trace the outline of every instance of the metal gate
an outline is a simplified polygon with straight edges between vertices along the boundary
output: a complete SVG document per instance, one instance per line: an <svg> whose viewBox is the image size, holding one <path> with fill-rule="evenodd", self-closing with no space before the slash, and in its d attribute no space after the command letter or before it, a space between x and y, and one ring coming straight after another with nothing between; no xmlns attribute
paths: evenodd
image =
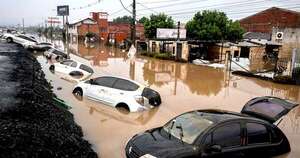
<svg viewBox="0 0 300 158"><path fill-rule="evenodd" d="M292 62L292 77L294 81L296 81L297 84L300 84L300 49L296 49L296 47L293 51Z"/></svg>

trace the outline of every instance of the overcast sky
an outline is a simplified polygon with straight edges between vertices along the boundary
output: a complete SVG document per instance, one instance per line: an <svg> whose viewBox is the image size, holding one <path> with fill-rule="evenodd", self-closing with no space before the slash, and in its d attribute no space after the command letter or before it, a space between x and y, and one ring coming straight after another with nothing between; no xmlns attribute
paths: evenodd
<svg viewBox="0 0 300 158"><path fill-rule="evenodd" d="M91 11L102 11L110 13L109 19L112 19L118 16L129 15L129 13L123 9L120 0L2 0L0 7L0 25L16 25L22 23L22 18L25 18L25 26L42 24L48 16L56 16L56 5L70 5L70 20L71 22L88 17ZM185 22L192 18L193 15L198 11L209 9L216 9L227 13L228 17L235 20L245 17L273 6L280 7L297 11L300 11L300 0L137 0L137 12L138 18L154 13L164 12L169 15L173 16L174 20ZM122 0L125 6L131 10L131 6L132 0Z"/></svg>

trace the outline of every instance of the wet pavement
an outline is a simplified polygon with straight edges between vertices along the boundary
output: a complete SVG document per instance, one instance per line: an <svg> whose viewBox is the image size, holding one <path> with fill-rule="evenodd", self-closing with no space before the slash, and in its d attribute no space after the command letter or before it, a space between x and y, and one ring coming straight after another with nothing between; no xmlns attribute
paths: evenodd
<svg viewBox="0 0 300 158"><path fill-rule="evenodd" d="M247 101L258 96L274 96L289 99L300 102L300 87L287 85L276 84L258 79L235 76L231 75L223 70L189 64L177 63L170 61L165 61L142 57L138 57L134 59L127 59L126 54L118 49L95 45L89 46L82 44L71 44L69 49L72 58L81 62L92 65L95 72L92 77L107 75L115 75L132 79L141 83L148 85L155 90L159 92L162 98L162 104L157 108L151 110L138 113L127 113L94 101L85 98L81 101L72 95L73 88L77 83L67 76L58 74L54 74L49 71L49 62L40 54L35 54L39 62L40 62L48 80L52 83L54 92L72 106L71 112L73 113L76 121L82 128L86 139L93 144L93 148L97 151L100 157L107 158L114 158L125 157L125 144L133 135L151 128L161 126L174 117L185 112L198 109L222 109L239 112ZM283 120L279 126L287 136L291 144L292 151L288 154L280 156L281 158L285 157L292 158L300 156L300 108L296 108ZM59 91L57 87L63 87Z"/></svg>

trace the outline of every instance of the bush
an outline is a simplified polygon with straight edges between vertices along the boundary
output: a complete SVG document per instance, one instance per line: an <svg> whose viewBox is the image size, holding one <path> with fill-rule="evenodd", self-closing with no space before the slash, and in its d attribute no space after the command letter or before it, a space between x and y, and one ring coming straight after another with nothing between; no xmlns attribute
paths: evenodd
<svg viewBox="0 0 300 158"><path fill-rule="evenodd" d="M141 54L141 55L151 57L153 57L157 59L166 60L173 60L176 58L169 53L150 53L144 52L142 53Z"/></svg>

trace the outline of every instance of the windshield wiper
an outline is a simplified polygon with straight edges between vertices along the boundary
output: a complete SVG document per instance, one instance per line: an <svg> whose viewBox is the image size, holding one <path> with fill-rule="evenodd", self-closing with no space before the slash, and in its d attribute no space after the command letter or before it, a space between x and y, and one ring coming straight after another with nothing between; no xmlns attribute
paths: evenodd
<svg viewBox="0 0 300 158"><path fill-rule="evenodd" d="M170 140L171 138L171 130L172 130L174 125L176 121L175 119L173 120L172 121L171 125L168 129L169 137Z"/></svg>
<svg viewBox="0 0 300 158"><path fill-rule="evenodd" d="M178 129L180 129L180 139L183 144L184 144L183 140L184 134L183 133L183 129L181 124L179 124L179 125L175 127Z"/></svg>

